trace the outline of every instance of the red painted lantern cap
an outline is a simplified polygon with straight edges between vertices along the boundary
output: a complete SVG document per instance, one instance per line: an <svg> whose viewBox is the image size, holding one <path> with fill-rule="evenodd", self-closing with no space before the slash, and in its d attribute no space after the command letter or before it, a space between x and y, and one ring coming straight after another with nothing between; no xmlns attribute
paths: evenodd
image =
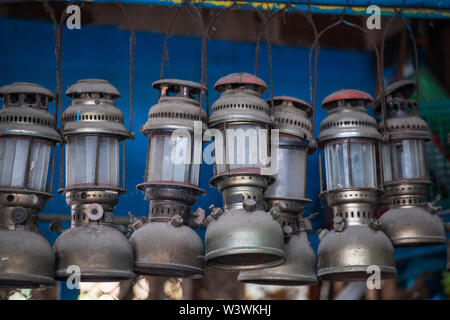
<svg viewBox="0 0 450 320"><path fill-rule="evenodd" d="M323 99L322 104L323 109L327 109L335 105L338 101L351 100L362 100L366 106L372 103L373 99L371 95L363 91L355 89L344 89L334 92Z"/></svg>
<svg viewBox="0 0 450 320"><path fill-rule="evenodd" d="M313 109L309 103L301 99L295 97L287 96L275 96L277 97L273 97L273 99L274 107L279 105L283 103L284 101L289 102L291 102L294 106L295 107L302 110L306 112L308 116L311 116L312 114ZM271 100L271 99L266 100L266 101L270 106Z"/></svg>
<svg viewBox="0 0 450 320"><path fill-rule="evenodd" d="M221 92L225 90L227 85L253 85L257 87L258 91L262 93L268 89L266 83L261 79L254 75L247 73L242 72L238 73L233 73L223 77L216 81L214 87L217 91Z"/></svg>

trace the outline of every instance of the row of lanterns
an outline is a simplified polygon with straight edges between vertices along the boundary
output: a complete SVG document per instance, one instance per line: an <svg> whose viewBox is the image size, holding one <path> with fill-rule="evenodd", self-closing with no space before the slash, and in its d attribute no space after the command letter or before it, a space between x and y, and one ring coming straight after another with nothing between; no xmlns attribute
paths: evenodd
<svg viewBox="0 0 450 320"><path fill-rule="evenodd" d="M378 265L383 279L396 277L394 247L440 244L446 241L444 227L435 210L425 202L427 184L424 144L431 136L427 124L419 117L415 101L408 99L415 90L414 83L406 81L395 83L386 89L387 118L378 125L376 119L368 114L367 107L373 103L376 116L381 114L381 97L374 102L370 94L357 90L340 90L326 97L321 105L329 113L320 126L320 134L315 142L312 122L313 108L303 100L286 96L274 97L270 104L261 98L267 87L263 80L244 72L225 76L216 82L215 89L222 94L213 105L210 117L201 108L201 96L208 90L198 83L173 79L157 80L152 86L159 91L159 102L150 108L147 121L140 130L148 139L145 181L138 186L150 202L148 218L132 218L130 228L133 232L129 240L127 231L113 223L113 210L124 190L120 188L119 142L132 136L125 127L123 112L114 105L121 93L107 81L95 79L80 80L65 92L73 100L62 116L61 136L56 130L56 119L48 111L48 106L56 97L48 90L32 83L14 83L0 88L3 105L0 115L0 255L0 285L18 287L50 286L70 275L71 265L80 268L82 281L116 281L133 278L135 274L171 277L202 277L204 265L215 268L240 271L238 280L246 283L289 285L308 285L317 283L319 277L326 280L366 280L369 265ZM56 143L65 142L65 186L61 191L71 209L71 228L61 233L52 248L38 230L38 216L46 201L52 198L46 187L50 155ZM313 230L308 217L304 217L304 208L311 200L306 198L307 156L315 152L317 144L325 165L326 189L320 191L334 214L332 231L322 230L319 235L318 262L306 235ZM199 186L202 147L192 141L200 141L208 128L221 133L224 139L214 138L215 157L233 155L245 161L216 162L211 183L223 196L223 209L211 206L208 218L202 208L192 213L190 207L204 191ZM227 129L255 130L259 155L263 129L278 129L278 140L272 144L272 155L277 152L278 170L273 176L263 169L268 165L260 161L253 164L250 143L236 149L238 136L228 137ZM183 146L189 161L178 164L171 160L174 146ZM192 227L206 226L205 247ZM379 220L375 218L379 208L386 210Z"/></svg>

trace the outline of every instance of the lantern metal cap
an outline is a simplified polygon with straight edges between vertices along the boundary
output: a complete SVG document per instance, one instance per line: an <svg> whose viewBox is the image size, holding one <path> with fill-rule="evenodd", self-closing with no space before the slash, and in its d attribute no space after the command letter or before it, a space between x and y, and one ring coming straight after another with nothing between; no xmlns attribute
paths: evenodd
<svg viewBox="0 0 450 320"><path fill-rule="evenodd" d="M177 79L161 79L153 83L153 87L161 91L161 96L158 102L150 108L147 121L141 128L141 133L145 135L155 131L164 132L170 132L179 129L183 129L193 132L197 121L202 121L202 130L206 130L206 120L207 116L205 111L201 107L199 103L192 95L207 91L207 87L195 82ZM176 92L177 96L166 95L167 92Z"/></svg>
<svg viewBox="0 0 450 320"><path fill-rule="evenodd" d="M395 82L388 86L385 91L386 102L390 102L394 100L402 100L407 101L415 105L416 101L409 99L416 89L416 85L413 81L407 80L402 80ZM377 97L374 103L374 113L377 115L381 114L381 94L377 96ZM391 107L388 103L385 107Z"/></svg>
<svg viewBox="0 0 450 320"><path fill-rule="evenodd" d="M307 117L311 117L313 110L313 109L310 104L303 100L295 97L287 96L275 96L277 97L273 97L274 108L275 107L282 105L292 106L300 110L304 111L307 115ZM271 100L272 99L269 99L265 101L269 104Z"/></svg>
<svg viewBox="0 0 450 320"><path fill-rule="evenodd" d="M117 98L121 96L120 92L118 91L116 87L106 80L100 79L82 79L68 88L65 93L67 96L72 97L79 94L86 93L101 93L109 95L113 98Z"/></svg>
<svg viewBox="0 0 450 320"><path fill-rule="evenodd" d="M322 107L327 110L329 110L337 106L339 101L361 101L365 107L369 105L374 101L371 95L363 91L355 89L341 89L341 90L334 92L323 99L322 103Z"/></svg>
<svg viewBox="0 0 450 320"><path fill-rule="evenodd" d="M124 113L116 106L113 99L121 96L115 87L105 80L95 79L86 79L79 81L73 85L66 91L66 95L72 98L72 104L63 113L63 121L62 130L64 136L80 134L80 135L91 134L97 135L102 134L117 136L122 139L130 137L130 134L124 124ZM84 93L98 93L99 97L79 97Z"/></svg>
<svg viewBox="0 0 450 320"><path fill-rule="evenodd" d="M165 85L169 87L188 87L190 88L192 93L197 94L201 93L202 91L205 92L207 91L207 87L199 83L191 81L178 79L161 79L154 82L153 81L152 87L158 90L159 90Z"/></svg>
<svg viewBox="0 0 450 320"><path fill-rule="evenodd" d="M320 133L317 139L320 144L326 143L327 141L345 138L364 138L374 140L381 140L381 136L377 129L377 124L375 118L369 115L366 108L373 100L371 96L363 91L351 89L336 91L324 99L322 103L323 108L329 110L328 118L327 116L320 125Z"/></svg>
<svg viewBox="0 0 450 320"><path fill-rule="evenodd" d="M217 91L222 92L230 88L243 86L247 85L251 85L255 87L258 92L261 93L265 92L268 88L266 84L263 80L256 76L248 73L241 72L237 73L233 73L225 76L216 81L214 87Z"/></svg>
<svg viewBox="0 0 450 320"><path fill-rule="evenodd" d="M20 136L38 138L49 140L54 143L60 142L61 138L56 129L56 119L47 109L47 102L39 104L38 100L33 103L29 104L22 100L15 104L10 104L6 101L0 111L0 136ZM48 101L56 100L54 94L49 90L37 84L24 82L16 82L0 88L0 96L5 97L12 94L33 95L40 95L48 97Z"/></svg>
<svg viewBox="0 0 450 320"><path fill-rule="evenodd" d="M55 101L56 98L53 92L43 87L38 84L26 82L14 82L10 84L0 87L0 96L3 96L11 94L17 94L21 93L30 94L37 94L49 97L51 101Z"/></svg>
<svg viewBox="0 0 450 320"><path fill-rule="evenodd" d="M272 116L274 124L274 128L279 129L281 133L295 136L309 141L313 140L312 124L309 118L312 114L313 109L310 104L301 99L288 96L279 96L273 98L274 105L272 111ZM270 98L266 101L270 106ZM314 148L311 148L310 151L314 152Z"/></svg>

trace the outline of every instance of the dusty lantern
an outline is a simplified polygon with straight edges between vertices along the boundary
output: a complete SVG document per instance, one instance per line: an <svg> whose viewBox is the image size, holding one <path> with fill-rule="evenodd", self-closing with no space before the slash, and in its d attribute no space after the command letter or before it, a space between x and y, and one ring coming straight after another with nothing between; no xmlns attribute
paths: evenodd
<svg viewBox="0 0 450 320"><path fill-rule="evenodd" d="M368 267L374 265L378 266L381 273L381 278L390 278L396 275L393 246L388 237L382 232L379 222L373 218L374 212L377 202L379 188L377 180L378 146L382 136L378 133L375 119L368 115L366 108L373 100L369 94L358 90L340 90L330 95L323 100L322 107L328 111L328 117L321 122L318 140L320 147L324 149L326 176L326 190L322 194L327 200L329 206L333 208L333 230L328 232L324 230L320 235L321 239L318 250L318 277L329 280L342 280L357 281L366 280L368 276Z"/></svg>
<svg viewBox="0 0 450 320"><path fill-rule="evenodd" d="M249 283L279 285L311 285L317 283L316 270L316 257L307 237L307 232L311 230L311 223L303 217L304 208L311 200L305 198L307 155L315 150L315 142L313 138L312 125L310 119L313 110L310 105L303 100L291 97L282 96L273 98L274 106L272 113L274 121L274 128L278 129L280 133L278 148L278 161L279 169L275 176L275 182L270 185L265 192L264 196L269 208L279 205L280 213L277 219L283 228L285 239L286 262L279 266L259 270L241 271L238 277L239 281Z"/></svg>
<svg viewBox="0 0 450 320"><path fill-rule="evenodd" d="M223 77L216 82L215 89L221 92L221 97L212 105L212 113L209 119L209 127L217 130L214 136L215 174L210 183L222 193L225 212L218 208L210 207L211 213L207 220L207 229L205 238L206 248L205 260L209 266L223 269L246 270L277 266L285 261L283 233L280 225L272 215L263 210L264 191L267 187L271 179L264 171L266 164L261 154L267 154L270 144L267 130L271 124L269 105L260 96L268 88L263 80L246 73L237 73ZM270 210L274 216L276 210Z"/></svg>
<svg viewBox="0 0 450 320"><path fill-rule="evenodd" d="M48 110L48 104L55 100L54 93L36 84L30 83L13 83L0 88L0 95L3 100L3 107L0 111L0 259L0 286L27 287L50 286L54 284L53 270L54 266L54 256L50 245L38 230L38 215L45 205L46 201L53 198L46 188L50 155L53 146L62 140L56 129L56 119Z"/></svg>
<svg viewBox="0 0 450 320"><path fill-rule="evenodd" d="M190 206L195 203L197 196L205 192L198 187L202 154L202 135L206 127L206 112L202 110L201 106L197 98L205 93L206 88L195 82L173 79L165 79L153 82L153 87L160 91L160 98L157 104L150 108L147 122L142 126L141 131L149 140L145 178L145 182L137 187L145 192L146 200L150 200L149 216L148 220L144 225L142 219L135 221L134 226L136 230L130 240L134 248L136 256L134 268L137 273L157 276L176 277L201 277L203 273L203 256L204 248L201 239L190 226L203 223L204 212L201 208L191 215Z"/></svg>
<svg viewBox="0 0 450 320"><path fill-rule="evenodd" d="M431 182L427 178L425 155L425 142L431 139L431 133L426 122L419 116L416 107L416 101L409 98L415 90L415 84L411 81L404 80L392 84L386 89L387 125L388 141L383 143L382 151L384 182L384 197L389 207L388 211L383 214L380 219L385 233L389 236L396 247L407 246L415 246L441 244L446 242L445 232L443 224L433 208L426 203L426 198L428 186ZM380 114L382 109L379 97L375 106L375 113ZM380 121L379 128L381 132L384 128L384 122Z"/></svg>
<svg viewBox="0 0 450 320"><path fill-rule="evenodd" d="M129 133L124 124L123 112L115 106L114 99L120 97L118 90L106 80L88 79L79 81L66 90L66 95L72 98L72 105L63 112L62 132L66 143L65 154L66 159L65 188L59 191L65 195L67 204L71 206L71 228L63 232L55 241L54 248L56 259L56 279L66 279L70 274L67 267L74 265L80 267L81 281L115 281L132 278L133 253L132 248L122 230L113 223L113 208L118 203L119 195L126 191L119 187L119 141L129 137Z"/></svg>

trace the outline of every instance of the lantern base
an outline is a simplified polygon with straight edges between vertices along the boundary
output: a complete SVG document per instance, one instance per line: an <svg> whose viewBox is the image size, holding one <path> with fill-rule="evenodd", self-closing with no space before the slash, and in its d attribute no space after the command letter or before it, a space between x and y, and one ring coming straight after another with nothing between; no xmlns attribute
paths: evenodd
<svg viewBox="0 0 450 320"><path fill-rule="evenodd" d="M204 249L202 241L196 232L188 226L182 224L178 225L168 222L151 221L135 231L130 239L130 241L135 253L135 258L134 269L136 273L145 275L182 278L198 278L203 276L203 255Z"/></svg>
<svg viewBox="0 0 450 320"><path fill-rule="evenodd" d="M396 208L391 208L380 217L380 221L382 225L382 229L391 240L395 247L412 247L437 245L446 243L446 239L444 225L438 216L427 211L422 207L400 207Z"/></svg>
<svg viewBox="0 0 450 320"><path fill-rule="evenodd" d="M53 277L54 259L50 244L40 233L27 230L9 230L1 228L0 231L0 287L12 287L27 288L46 287L53 286L55 282Z"/></svg>
<svg viewBox="0 0 450 320"><path fill-rule="evenodd" d="M382 231L372 229L367 225L362 224L358 225L349 225L339 232L332 230L325 235L321 240L318 250L318 275L321 279L328 280L359 281L366 281L373 272L369 267L374 266L378 267L381 274L381 279L395 278L396 274L394 254L394 249L390 240Z"/></svg>
<svg viewBox="0 0 450 320"><path fill-rule="evenodd" d="M192 278L197 279L202 278L203 274L203 269L190 266L173 264L155 263L135 263L134 271L138 274L161 277L187 278Z"/></svg>
<svg viewBox="0 0 450 320"><path fill-rule="evenodd" d="M74 266L79 268L81 281L94 282L101 282L125 280L135 278L132 270L133 262L133 250L126 237L119 231L112 226L107 224L101 224L93 222L87 225L73 227L63 232L56 240L53 247L56 259L56 265L55 278L58 280L64 280L75 273Z"/></svg>
<svg viewBox="0 0 450 320"><path fill-rule="evenodd" d="M335 281L366 281L373 273L373 269L372 272L368 272L370 265L363 265L359 266L342 267L332 268L328 268L319 270L318 275L322 280ZM380 266L380 279L392 279L396 278L396 268L387 266Z"/></svg>
<svg viewBox="0 0 450 320"><path fill-rule="evenodd" d="M246 283L250 283L264 285L270 285L293 286L312 285L316 284L318 281L315 273L316 259L314 252L306 238L306 232L302 235L295 235L291 236L288 242L285 246L286 258L286 262L280 266L253 271L241 271L238 277L238 281Z"/></svg>
<svg viewBox="0 0 450 320"><path fill-rule="evenodd" d="M226 211L219 217L211 221L208 226L205 237L206 249L205 259L208 266L219 269L236 270L249 270L273 267L281 264L285 262L284 241L284 237L280 224L269 214L261 210L249 211L245 209L232 209Z"/></svg>

